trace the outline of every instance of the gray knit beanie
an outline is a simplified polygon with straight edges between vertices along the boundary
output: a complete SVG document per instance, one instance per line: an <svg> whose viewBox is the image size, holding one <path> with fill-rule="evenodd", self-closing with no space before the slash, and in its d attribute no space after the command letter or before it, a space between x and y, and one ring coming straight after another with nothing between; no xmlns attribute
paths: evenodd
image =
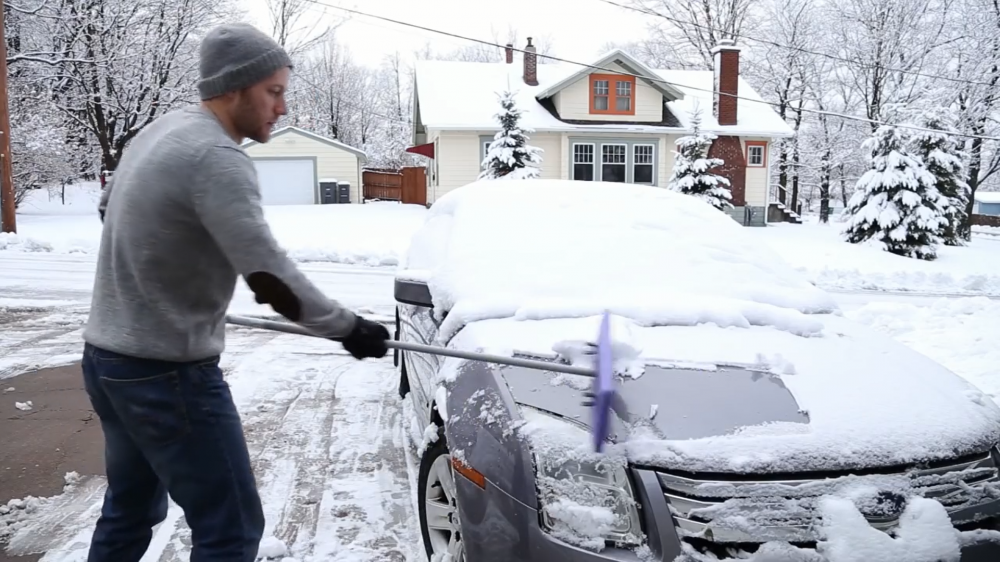
<svg viewBox="0 0 1000 562"><path fill-rule="evenodd" d="M282 67L292 67L291 61L287 53L271 38L253 26L246 24L225 24L212 29L200 43L200 79L198 87L202 101L227 93L249 87L266 78Z"/></svg>

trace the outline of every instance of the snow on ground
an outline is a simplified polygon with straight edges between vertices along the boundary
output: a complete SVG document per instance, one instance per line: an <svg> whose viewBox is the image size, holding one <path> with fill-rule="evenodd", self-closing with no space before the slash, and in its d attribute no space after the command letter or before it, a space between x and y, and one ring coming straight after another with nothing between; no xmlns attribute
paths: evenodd
<svg viewBox="0 0 1000 562"><path fill-rule="evenodd" d="M427 211L423 206L405 205L389 202L374 202L369 204L293 206L266 206L265 215L275 236L292 258L301 261L319 261L381 266L394 266L408 246L411 233L422 224ZM100 194L99 183L85 183L67 187L65 205L58 191L34 190L18 211L18 235L0 234L0 249L27 252L81 253L94 254L99 247L102 226L97 211Z"/></svg>
<svg viewBox="0 0 1000 562"><path fill-rule="evenodd" d="M939 246L938 259L931 262L893 255L870 246L849 244L840 237L842 223L834 222L824 225L813 220L801 225L775 224L765 228L745 228L745 236L753 242L767 244L787 262L804 274L809 280L826 289L900 291L962 295L1000 295L1000 236L992 236L980 227L975 230L970 245L966 247Z"/></svg>
<svg viewBox="0 0 1000 562"><path fill-rule="evenodd" d="M228 349L221 363L243 420L267 520L265 532L270 547L286 544L289 558L302 562L418 561L423 555L412 484L416 477L415 445L409 440L406 410L394 391L398 378L390 359L359 362L349 356L336 344L328 341L236 328L228 332ZM83 562L103 498L104 478L90 477L80 481L70 478L63 494L50 498L29 498L0 511L0 527L10 556L46 552L41 562ZM179 508L172 503L166 519L157 529L143 562L177 562L190 556L190 531ZM3 325L3 333L43 330L45 324L62 313L52 310L45 312L27 312ZM31 343L36 356L80 346L80 339L39 335ZM0 340L0 357L23 343ZM53 333L63 330L57 321Z"/></svg>
<svg viewBox="0 0 1000 562"><path fill-rule="evenodd" d="M87 316L94 279L95 261L93 255L67 255L9 252L0 252L0 348L0 380L38 368L64 365L79 360L81 352L81 331ZM299 265L304 273L330 297L371 319L388 322L394 317L393 284L393 269L324 263L307 263ZM229 309L229 313L256 316L276 316L269 306L257 304L243 281L239 281L234 299ZM19 321L16 328L7 323L12 321Z"/></svg>
<svg viewBox="0 0 1000 562"><path fill-rule="evenodd" d="M853 307L844 307L848 318L867 325L894 338L936 361L968 380L1000 403L1000 301L979 297L972 298L938 299L928 302L875 302Z"/></svg>

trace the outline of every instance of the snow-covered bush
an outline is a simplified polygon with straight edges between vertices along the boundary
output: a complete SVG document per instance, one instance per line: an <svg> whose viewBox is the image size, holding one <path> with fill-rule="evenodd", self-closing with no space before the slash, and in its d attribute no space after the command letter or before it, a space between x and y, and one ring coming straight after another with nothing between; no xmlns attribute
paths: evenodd
<svg viewBox="0 0 1000 562"><path fill-rule="evenodd" d="M508 91L501 95L501 110L496 116L501 126L489 148L482 163L483 169L478 179L534 179L540 176L541 155L542 149L526 144L529 138L526 134L535 131L520 126L521 111L517 108L512 93Z"/></svg>
<svg viewBox="0 0 1000 562"><path fill-rule="evenodd" d="M965 241L959 234L959 229L967 217L966 208L970 195L970 187L966 181L967 173L963 160L963 143L957 138L944 132L954 128L953 121L944 110L936 109L923 112L920 122L921 127L940 132L924 131L917 131L912 138L913 151L927 169L935 178L935 187L941 196L940 204L945 221L938 233L945 245L958 246L965 245Z"/></svg>
<svg viewBox="0 0 1000 562"><path fill-rule="evenodd" d="M906 139L897 127L886 125L881 127L862 145L869 155L870 169L858 180L855 192L848 204L846 212L850 217L845 233L847 241L853 243L870 242L893 254L929 260L935 259L940 238L938 233L946 221L940 201L941 197L935 186L936 179L906 147Z"/></svg>
<svg viewBox="0 0 1000 562"><path fill-rule="evenodd" d="M707 202L719 210L725 210L732 207L729 180L712 172L713 169L723 165L724 161L717 158L708 158L707 153L717 136L700 131L700 120L696 114L692 119L693 135L679 138L676 142L675 161L668 185L670 189L694 196Z"/></svg>

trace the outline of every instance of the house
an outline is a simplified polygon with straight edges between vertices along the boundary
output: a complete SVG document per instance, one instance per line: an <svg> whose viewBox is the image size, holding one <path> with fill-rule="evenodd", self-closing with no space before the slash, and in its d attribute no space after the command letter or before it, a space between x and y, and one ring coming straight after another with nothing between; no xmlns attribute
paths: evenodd
<svg viewBox="0 0 1000 562"><path fill-rule="evenodd" d="M978 191L974 196L973 214L987 216L1000 217L1000 192L984 192Z"/></svg>
<svg viewBox="0 0 1000 562"><path fill-rule="evenodd" d="M500 108L498 94L510 87L522 113L522 125L535 130L528 143L543 149L541 178L630 182L666 187L672 171L676 139L692 132L692 112L700 113L701 130L719 135L708 154L726 161L720 173L732 181L733 218L744 225L765 225L770 195L771 145L776 138L792 136L793 131L739 74L739 48L727 41L715 48L715 71L653 70L622 50L614 50L586 66L570 64L539 64L530 37L520 64L515 64L512 46L508 45L505 63L480 63L421 60L415 66L413 144L409 151L428 156L427 203L478 178L486 148L499 128L495 116ZM716 95L713 90L740 96ZM779 213L789 213L775 203Z"/></svg>
<svg viewBox="0 0 1000 562"><path fill-rule="evenodd" d="M364 152L341 142L318 135L293 126L276 129L268 142L262 144L251 140L241 145L256 165L263 205L304 205L324 203L361 203L361 170L367 160ZM349 184L349 189L341 189L332 186L341 183ZM339 197L341 190L345 196L349 193L349 197Z"/></svg>

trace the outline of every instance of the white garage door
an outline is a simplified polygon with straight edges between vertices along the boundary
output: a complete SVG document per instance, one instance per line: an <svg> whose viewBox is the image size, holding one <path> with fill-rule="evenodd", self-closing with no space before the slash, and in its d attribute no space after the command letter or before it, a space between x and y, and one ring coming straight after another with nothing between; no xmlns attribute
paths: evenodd
<svg viewBox="0 0 1000 562"><path fill-rule="evenodd" d="M310 205L316 203L316 190L314 166L314 160L294 159L286 160L254 160L257 171L262 197L262 205Z"/></svg>

